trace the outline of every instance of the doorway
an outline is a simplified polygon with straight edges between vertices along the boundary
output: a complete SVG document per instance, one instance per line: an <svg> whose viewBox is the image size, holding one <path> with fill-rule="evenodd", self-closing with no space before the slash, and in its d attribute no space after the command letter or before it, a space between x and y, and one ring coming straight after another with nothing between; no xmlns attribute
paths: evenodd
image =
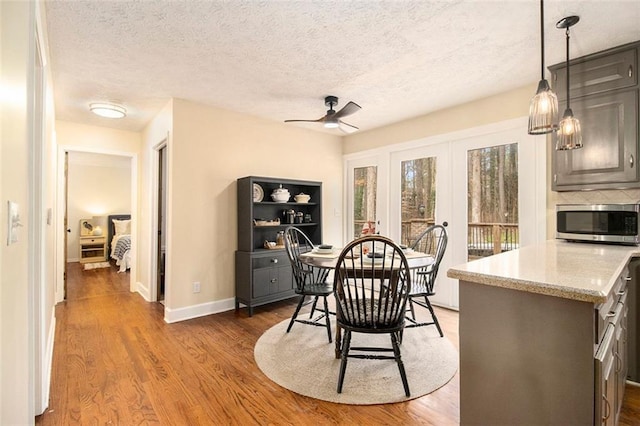
<svg viewBox="0 0 640 426"><path fill-rule="evenodd" d="M158 201L157 216L157 234L156 259L157 301L164 305L165 284L166 246L166 212L167 190L167 168L168 162L166 141L158 150L158 190L157 197Z"/></svg>
<svg viewBox="0 0 640 426"><path fill-rule="evenodd" d="M56 302L65 301L67 261L80 260L79 238L80 230L80 219L91 219L99 226L106 241L107 229L112 225L107 223L107 215L115 213L132 213L131 232L131 268L128 274L130 291L136 291L136 228L135 213L137 209L137 154L93 149L74 146L58 145L58 162L59 166L58 189L60 194L65 194L73 186L69 183L73 178L74 161L81 161L82 166L76 165L76 172L80 172L82 181L79 189L82 202L77 203L72 192L68 198L60 197L58 202L59 222L65 226L58 231L62 233L57 247L58 257L56 287ZM127 202L119 205L113 202L117 196L116 184L111 186L108 181L112 178L105 169L89 178L81 170L104 167L111 160L114 167L126 168L126 191ZM120 191L123 191L121 182Z"/></svg>

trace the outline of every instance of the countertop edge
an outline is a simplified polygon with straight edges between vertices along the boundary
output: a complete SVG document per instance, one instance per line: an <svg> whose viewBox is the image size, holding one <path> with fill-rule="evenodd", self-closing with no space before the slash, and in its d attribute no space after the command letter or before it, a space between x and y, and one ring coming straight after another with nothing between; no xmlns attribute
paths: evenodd
<svg viewBox="0 0 640 426"><path fill-rule="evenodd" d="M476 260L452 267L447 270L447 277L484 285L491 286L597 304L606 302L620 275L631 259L640 257L640 246L594 245L592 243L578 243L559 240L549 240L544 242ZM546 257L567 259L567 254L580 257L589 264L596 265L611 261L605 272L595 276L586 269L568 266L563 270L564 266L558 267L556 263L548 262L551 268L549 274L540 274L538 270L530 272L520 264L519 268L512 269L509 265L518 264L518 259L532 255L537 259L548 260ZM575 279L584 282L596 280L601 283L598 287L574 285L570 282Z"/></svg>
<svg viewBox="0 0 640 426"><path fill-rule="evenodd" d="M592 292L584 290L578 290L568 287L504 277L493 275L474 273L452 269L447 270L447 277L484 285L509 289L537 294L545 295L586 302L597 304L604 303L608 297L600 292Z"/></svg>

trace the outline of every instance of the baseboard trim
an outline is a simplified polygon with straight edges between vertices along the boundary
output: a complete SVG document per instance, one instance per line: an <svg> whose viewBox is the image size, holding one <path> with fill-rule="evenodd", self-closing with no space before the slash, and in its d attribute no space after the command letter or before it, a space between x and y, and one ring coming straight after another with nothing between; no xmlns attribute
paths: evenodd
<svg viewBox="0 0 640 426"><path fill-rule="evenodd" d="M165 306L165 315L164 320L168 323L173 323L209 315L224 312L235 309L235 298L230 298L228 299L221 300L175 309L171 309Z"/></svg>
<svg viewBox="0 0 640 426"><path fill-rule="evenodd" d="M147 302L151 302L150 295L149 287L144 285L140 282L136 282L136 290Z"/></svg>
<svg viewBox="0 0 640 426"><path fill-rule="evenodd" d="M56 324L55 310L53 308L50 322L50 326L48 332L45 351L43 355L44 357L42 361L42 377L40 393L40 400L36 402L36 408L35 406L36 415L42 414L47 409L49 402L51 377L52 373L52 368L53 354Z"/></svg>

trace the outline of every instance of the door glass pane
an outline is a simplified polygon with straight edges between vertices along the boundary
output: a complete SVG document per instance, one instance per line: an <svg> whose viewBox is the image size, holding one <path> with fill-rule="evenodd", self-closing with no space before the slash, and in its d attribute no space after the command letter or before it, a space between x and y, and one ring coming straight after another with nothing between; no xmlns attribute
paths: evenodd
<svg viewBox="0 0 640 426"><path fill-rule="evenodd" d="M377 166L368 166L366 167L354 168L354 221L353 238L375 233L376 215L377 174Z"/></svg>
<svg viewBox="0 0 640 426"><path fill-rule="evenodd" d="M517 143L484 148L468 151L468 260L488 256L517 248L519 244L518 219L518 192Z"/></svg>
<svg viewBox="0 0 640 426"><path fill-rule="evenodd" d="M401 218L402 222L401 233L401 243L410 246L414 243L418 236L430 225L434 224L436 195L436 157L430 157L403 161L401 165Z"/></svg>

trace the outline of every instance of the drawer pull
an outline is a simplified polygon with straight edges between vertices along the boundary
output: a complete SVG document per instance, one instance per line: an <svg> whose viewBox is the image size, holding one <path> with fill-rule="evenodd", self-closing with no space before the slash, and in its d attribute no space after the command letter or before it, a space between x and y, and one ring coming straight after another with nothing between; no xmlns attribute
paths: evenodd
<svg viewBox="0 0 640 426"><path fill-rule="evenodd" d="M616 353L614 354L617 361L616 362L616 370L615 368L616 373L619 373L622 369L622 360L620 357L618 352L614 352Z"/></svg>
<svg viewBox="0 0 640 426"><path fill-rule="evenodd" d="M621 296L623 296L627 291L626 287L624 290L621 290L616 293L616 295Z"/></svg>
<svg viewBox="0 0 640 426"><path fill-rule="evenodd" d="M632 78L633 76L633 67L631 64L628 69L628 74L629 78Z"/></svg>
<svg viewBox="0 0 640 426"><path fill-rule="evenodd" d="M627 276L626 278L625 276L625 281L630 281L633 279L629 276Z"/></svg>
<svg viewBox="0 0 640 426"><path fill-rule="evenodd" d="M278 263L278 259L276 258L272 258L271 261L272 263L276 264Z"/></svg>
<svg viewBox="0 0 640 426"><path fill-rule="evenodd" d="M271 283L275 283L278 281L276 280L278 279L274 278L270 280Z"/></svg>
<svg viewBox="0 0 640 426"><path fill-rule="evenodd" d="M609 402L605 395L602 395L603 400L605 403L605 414L602 418L602 423L606 423L606 422L610 416L611 413L610 412L611 410Z"/></svg>
<svg viewBox="0 0 640 426"><path fill-rule="evenodd" d="M605 316L605 318L610 318L615 316L615 311L609 311Z"/></svg>
<svg viewBox="0 0 640 426"><path fill-rule="evenodd" d="M634 157L635 156L631 155L629 157L629 164L630 168L633 168L634 166Z"/></svg>

